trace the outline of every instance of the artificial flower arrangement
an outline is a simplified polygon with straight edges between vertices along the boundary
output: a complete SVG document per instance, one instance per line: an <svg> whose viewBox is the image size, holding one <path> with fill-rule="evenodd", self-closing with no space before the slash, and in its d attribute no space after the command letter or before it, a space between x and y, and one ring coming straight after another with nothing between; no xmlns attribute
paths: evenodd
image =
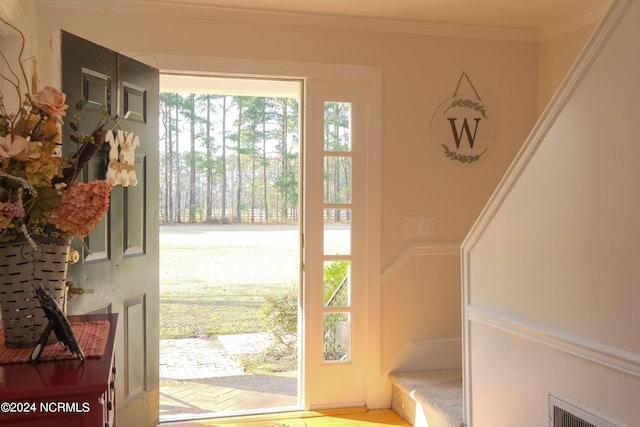
<svg viewBox="0 0 640 427"><path fill-rule="evenodd" d="M6 57L0 51L0 57L7 67L8 72L0 77L14 87L18 95L19 105L16 113L8 113L0 91L0 243L25 237L35 248L34 238L39 235L68 239L85 237L96 227L108 210L111 190L111 185L102 179L85 183L77 182L78 176L86 164L100 149L105 140L104 119L91 134L80 133L79 124L83 101L76 103L77 113L70 125L74 133L69 136L76 146L75 153L66 157L61 154L62 139L61 130L67 108L66 95L57 89L49 86L40 91L30 92L22 54L26 40L19 29L0 18L2 22L19 33L22 40L22 48L19 55L20 77L11 67ZM23 96L21 81L27 90Z"/></svg>

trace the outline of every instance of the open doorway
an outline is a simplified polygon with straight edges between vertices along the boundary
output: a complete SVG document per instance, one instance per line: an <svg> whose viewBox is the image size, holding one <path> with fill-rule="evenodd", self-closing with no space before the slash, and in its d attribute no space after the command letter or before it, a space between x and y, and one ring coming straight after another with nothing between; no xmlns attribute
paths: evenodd
<svg viewBox="0 0 640 427"><path fill-rule="evenodd" d="M300 153L300 81L267 80L166 75L161 77L160 150L160 421L263 412L300 408L298 337L301 244L299 223Z"/></svg>

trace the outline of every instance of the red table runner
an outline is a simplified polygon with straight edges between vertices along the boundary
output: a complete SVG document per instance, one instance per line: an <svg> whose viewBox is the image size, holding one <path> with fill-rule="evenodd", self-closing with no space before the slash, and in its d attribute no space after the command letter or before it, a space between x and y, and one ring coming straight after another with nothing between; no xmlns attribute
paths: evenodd
<svg viewBox="0 0 640 427"><path fill-rule="evenodd" d="M70 323L77 342L85 357L101 357L104 353L110 328L110 324L108 320L98 321ZM4 330L0 328L0 364L29 362L29 358L32 352L33 348L7 348L4 344ZM56 343L45 346L40 358L40 361L60 360L77 358L77 354L73 354L68 350L61 347L60 343Z"/></svg>

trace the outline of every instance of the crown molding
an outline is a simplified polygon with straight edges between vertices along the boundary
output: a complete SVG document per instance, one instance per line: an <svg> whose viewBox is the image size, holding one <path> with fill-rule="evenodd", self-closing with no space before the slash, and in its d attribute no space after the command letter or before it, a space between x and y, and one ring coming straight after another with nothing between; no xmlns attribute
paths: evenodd
<svg viewBox="0 0 640 427"><path fill-rule="evenodd" d="M40 5L45 7L104 12L127 13L212 20L216 21L272 25L280 25L313 28L418 35L527 42L536 42L539 36L535 30L450 24L401 20L394 20L313 14L242 9L210 6L188 1L178 3L164 0L117 0L109 1L83 0L38 0Z"/></svg>
<svg viewBox="0 0 640 427"><path fill-rule="evenodd" d="M571 16L561 21L540 28L537 32L537 42L545 41L582 28L590 25L594 26L602 20L611 6L609 3L603 3L586 9L579 13Z"/></svg>

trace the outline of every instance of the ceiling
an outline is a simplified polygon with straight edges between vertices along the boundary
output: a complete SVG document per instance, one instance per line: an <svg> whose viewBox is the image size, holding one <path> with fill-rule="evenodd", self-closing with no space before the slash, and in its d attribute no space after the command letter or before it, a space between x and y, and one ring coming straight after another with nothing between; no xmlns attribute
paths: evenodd
<svg viewBox="0 0 640 427"><path fill-rule="evenodd" d="M456 24L521 29L537 29L558 23L598 6L611 3L607 0L268 0L152 0L161 3L189 4L193 5L255 10L270 12L283 12L333 16L415 21L429 23Z"/></svg>
<svg viewBox="0 0 640 427"><path fill-rule="evenodd" d="M275 22L279 24L401 32L436 33L440 35L484 37L534 41L585 25L599 22L613 0L37 0L41 5L76 9L101 10L128 13L148 13L171 16L185 16L223 20L238 20L248 22ZM186 81L185 76L163 75L163 86L166 90L181 91L209 87L212 83ZM279 96L297 95L300 88L286 81L284 86L278 89ZM244 86L254 82L242 81Z"/></svg>
<svg viewBox="0 0 640 427"><path fill-rule="evenodd" d="M599 21L612 0L38 0L41 4L69 8L147 13L175 16L195 16L205 18L241 20L256 22L274 21L283 24L338 27L357 29L423 32L425 26L441 28L445 26L461 26L531 32L537 32L556 27L576 27Z"/></svg>

